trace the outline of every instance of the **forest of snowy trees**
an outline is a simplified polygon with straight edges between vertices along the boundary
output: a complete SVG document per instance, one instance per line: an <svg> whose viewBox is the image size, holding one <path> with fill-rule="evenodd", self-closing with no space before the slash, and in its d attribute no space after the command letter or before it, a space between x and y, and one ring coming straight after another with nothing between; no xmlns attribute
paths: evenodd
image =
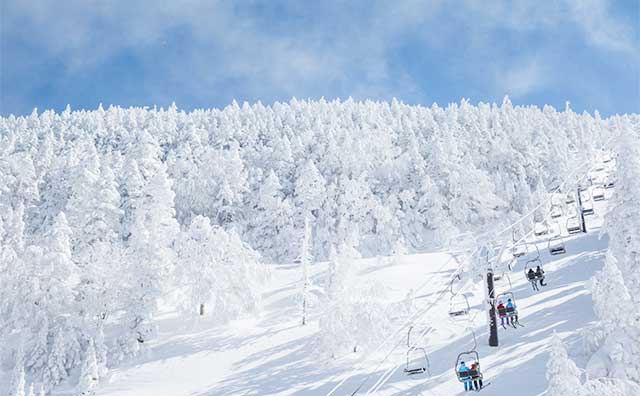
<svg viewBox="0 0 640 396"><path fill-rule="evenodd" d="M640 181L640 124L637 119L634 125L627 125L615 139L612 145L617 158L616 190L605 218L609 244L604 268L593 276L590 285L595 312L599 321L583 331L584 353L588 359L586 373L582 373L568 356L564 345L558 337L554 336L547 374L550 396L627 396L640 394L640 287Z"/></svg>
<svg viewBox="0 0 640 396"><path fill-rule="evenodd" d="M192 316L207 316L216 321L225 321L260 310L260 290L268 274L262 262L289 263L296 259L331 260L333 271L324 296L339 309L327 309L320 326L330 335L340 333L341 320L352 306L361 306L369 294L345 293L340 284L348 272L348 260L359 255L374 256L440 246L457 233L483 230L509 222L547 198L546 194L613 136L639 128L640 122L631 116L602 117L549 108L516 107L506 98L501 106L463 102L445 107L410 106L398 102L302 101L264 105L233 104L221 110L179 111L174 105L166 110L112 107L93 111L35 112L27 117L0 117L0 362L3 367L15 367L14 382L38 383L44 393L71 375L78 375L82 388L90 389L111 363L136 354L156 333L155 313L160 299ZM620 209L610 222L626 222L635 233L630 243L626 229L617 227L605 273L616 279L616 271L639 267L638 232L640 200L638 177L638 145L620 143L620 154L634 164L619 169L619 178L630 190L617 193ZM640 277L624 278L630 292L616 291L638 303ZM606 289L594 282L594 300L610 298ZM611 332L602 330L599 348L609 348ZM637 314L621 332L638 331ZM340 340L350 347L358 340Z"/></svg>

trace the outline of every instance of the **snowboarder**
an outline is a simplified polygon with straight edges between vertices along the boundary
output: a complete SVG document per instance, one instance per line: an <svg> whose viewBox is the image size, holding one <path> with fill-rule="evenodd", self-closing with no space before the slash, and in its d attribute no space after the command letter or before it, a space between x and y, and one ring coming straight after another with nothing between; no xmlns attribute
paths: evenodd
<svg viewBox="0 0 640 396"><path fill-rule="evenodd" d="M469 369L470 368L466 366L464 361L461 361L458 370L460 377L461 380L465 380L464 383L464 387L465 391L468 391L473 390L473 385L471 379L472 378L468 375Z"/></svg>
<svg viewBox="0 0 640 396"><path fill-rule="evenodd" d="M505 324L505 318L508 326L510 324L506 312L506 308L502 301L499 301L499 303L497 307L499 317L500 317L501 322L501 326L506 329Z"/></svg>
<svg viewBox="0 0 640 396"><path fill-rule="evenodd" d="M540 281L540 285L542 286L546 286L546 283L544 283L544 270L539 266L537 266L535 273L536 279L537 277Z"/></svg>
<svg viewBox="0 0 640 396"><path fill-rule="evenodd" d="M506 307L506 312L511 314L511 325L516 328L516 324L518 321L518 316L516 311L516 307L513 303L511 299L508 299Z"/></svg>
<svg viewBox="0 0 640 396"><path fill-rule="evenodd" d="M479 364L478 362L474 362L471 366L471 371L476 373L474 374L476 375L472 375L473 383L474 386L476 391L478 391L483 388L483 384L482 379L480 375L480 369Z"/></svg>
<svg viewBox="0 0 640 396"><path fill-rule="evenodd" d="M536 275L534 271L530 268L527 273L527 276L531 283L533 288L535 291L539 291L538 285L537 284Z"/></svg>

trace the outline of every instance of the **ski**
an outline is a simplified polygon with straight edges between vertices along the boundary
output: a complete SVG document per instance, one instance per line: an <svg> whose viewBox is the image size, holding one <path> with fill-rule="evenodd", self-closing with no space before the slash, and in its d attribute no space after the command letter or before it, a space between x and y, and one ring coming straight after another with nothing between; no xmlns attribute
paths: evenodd
<svg viewBox="0 0 640 396"><path fill-rule="evenodd" d="M476 392L480 392L481 391L490 385L491 385L491 382L486 382L488 383L484 383L482 387L479 389L475 389Z"/></svg>

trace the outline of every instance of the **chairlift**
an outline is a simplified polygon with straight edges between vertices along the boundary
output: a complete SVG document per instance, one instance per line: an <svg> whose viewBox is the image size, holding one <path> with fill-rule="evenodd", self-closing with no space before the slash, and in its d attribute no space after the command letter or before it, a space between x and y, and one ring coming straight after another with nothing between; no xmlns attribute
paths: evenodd
<svg viewBox="0 0 640 396"><path fill-rule="evenodd" d="M604 182L604 188L607 189L613 188L615 185L615 181L613 177L607 177Z"/></svg>
<svg viewBox="0 0 640 396"><path fill-rule="evenodd" d="M572 216L567 219L566 227L569 234L573 234L581 232L582 229L580 219L576 216Z"/></svg>
<svg viewBox="0 0 640 396"><path fill-rule="evenodd" d="M506 272L504 272L499 275L494 275L494 281L501 281L506 279L509 285L509 287L507 288L511 289L512 287L512 285L509 274Z"/></svg>
<svg viewBox="0 0 640 396"><path fill-rule="evenodd" d="M468 299L466 295L461 293L453 294L450 299L449 310L449 315L452 319L457 321L462 320L466 320L470 312L470 305Z"/></svg>
<svg viewBox="0 0 640 396"><path fill-rule="evenodd" d="M502 302L506 307L498 309L498 314L501 316L506 316L510 318L518 315L517 307L515 298L513 292L505 292L498 295L495 300L499 303ZM511 300L513 307L507 308L505 303Z"/></svg>
<svg viewBox="0 0 640 396"><path fill-rule="evenodd" d="M477 380L482 380L483 376L480 367L480 362L479 355L477 351L477 341L475 336L475 332L471 331L473 336L474 342L474 347L468 351L462 352L457 356L456 361L454 366L454 370L459 381L463 383L472 381ZM460 372L459 369L461 362L466 364L469 362L473 362L468 365L469 370L464 372ZM477 367L472 370L471 367L474 363Z"/></svg>
<svg viewBox="0 0 640 396"><path fill-rule="evenodd" d="M592 192L592 196L594 201L600 201L605 200L605 189L602 185L593 187Z"/></svg>
<svg viewBox="0 0 640 396"><path fill-rule="evenodd" d="M549 230L548 228L548 224L545 222L536 222L534 226L534 235L539 236L547 234Z"/></svg>
<svg viewBox="0 0 640 396"><path fill-rule="evenodd" d="M567 204L571 204L575 202L575 196L574 194L570 192L571 193L567 193L565 200L566 205Z"/></svg>
<svg viewBox="0 0 640 396"><path fill-rule="evenodd" d="M518 258L523 256L527 254L527 250L528 251L526 242L520 242L522 243L515 244L511 249L513 257Z"/></svg>
<svg viewBox="0 0 640 396"><path fill-rule="evenodd" d="M413 326L411 326L408 331L407 336L407 346L408 348L406 356L406 365L403 371L408 375L413 375L427 373L430 377L430 365L429 361L428 356L425 349L421 347L416 347L411 345L410 341L410 337Z"/></svg>
<svg viewBox="0 0 640 396"><path fill-rule="evenodd" d="M611 154L607 153L603 155L603 163L610 163L612 160Z"/></svg>
<svg viewBox="0 0 640 396"><path fill-rule="evenodd" d="M591 215L592 215L596 212L594 212L593 202L590 200L583 202L582 207L582 214L586 216Z"/></svg>
<svg viewBox="0 0 640 396"><path fill-rule="evenodd" d="M584 191L588 194L584 194L580 197L582 197L582 214L586 216L587 215L593 215L594 213L593 203L591 191L587 190Z"/></svg>
<svg viewBox="0 0 640 396"><path fill-rule="evenodd" d="M561 217L563 214L563 209L561 205L557 204L553 204L550 209L550 217L555 219L556 218Z"/></svg>
<svg viewBox="0 0 640 396"><path fill-rule="evenodd" d="M524 238L519 237L516 232L516 228L514 228L512 232L512 237L513 245L511 248L511 252L513 256L513 257L517 258L523 256L527 253L527 245L525 241L517 242Z"/></svg>
<svg viewBox="0 0 640 396"><path fill-rule="evenodd" d="M535 282L545 278L543 263L539 257L526 261L524 268L524 272L525 278L531 282ZM538 267L542 270L539 274L537 271ZM534 271L529 275L529 270Z"/></svg>
<svg viewBox="0 0 640 396"><path fill-rule="evenodd" d="M566 249L565 246L564 241L561 235L556 235L558 236L551 237L548 242L548 249L550 254L553 255L557 255L566 253Z"/></svg>

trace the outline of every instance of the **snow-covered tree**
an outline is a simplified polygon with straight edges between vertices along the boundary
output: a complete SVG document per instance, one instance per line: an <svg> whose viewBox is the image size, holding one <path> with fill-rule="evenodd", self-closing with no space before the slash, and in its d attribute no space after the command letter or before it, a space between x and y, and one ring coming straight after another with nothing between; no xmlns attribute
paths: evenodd
<svg viewBox="0 0 640 396"><path fill-rule="evenodd" d="M344 244L336 254L332 255L329 276L326 287L326 297L320 319L319 348L321 352L334 356L349 352L354 352L372 347L382 340L389 330L390 316L384 293L384 287L378 283L360 284L353 276L353 260L358 257L357 251Z"/></svg>
<svg viewBox="0 0 640 396"><path fill-rule="evenodd" d="M87 347L81 368L78 386L77 388L81 395L89 395L93 394L93 390L97 384L99 379L99 369L93 340L90 340Z"/></svg>
<svg viewBox="0 0 640 396"><path fill-rule="evenodd" d="M546 377L548 381L548 386L547 393L551 396L579 396L582 385L580 378L580 372L574 362L569 358L564 345L560 337L556 334L554 334L551 341L551 346L550 357L547 363L547 368Z"/></svg>
<svg viewBox="0 0 640 396"><path fill-rule="evenodd" d="M176 267L176 276L178 289L182 299L185 311L203 316L206 312L206 304L210 302L218 287L220 267L218 261L224 246L218 245L214 237L213 230L208 218L203 216L196 216L192 220L188 230L180 235L177 244L177 255L179 263Z"/></svg>
<svg viewBox="0 0 640 396"><path fill-rule="evenodd" d="M302 212L304 217L307 213L318 210L322 206L323 200L323 194L325 187L325 180L312 160L308 160L300 169L299 174L295 183L295 190L296 204Z"/></svg>

